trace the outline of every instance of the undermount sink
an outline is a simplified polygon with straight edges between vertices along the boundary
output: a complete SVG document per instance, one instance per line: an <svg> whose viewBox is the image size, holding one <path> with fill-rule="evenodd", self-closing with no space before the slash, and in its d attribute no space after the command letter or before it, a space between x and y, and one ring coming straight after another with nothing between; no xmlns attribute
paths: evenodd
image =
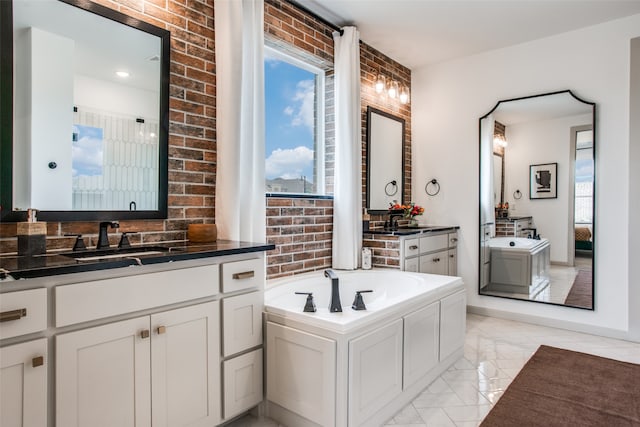
<svg viewBox="0 0 640 427"><path fill-rule="evenodd" d="M80 261L92 261L133 257L153 255L159 255L176 251L176 248L171 248L159 246L147 246L145 247L117 248L96 250L98 249L93 249L61 254L64 256L70 257Z"/></svg>

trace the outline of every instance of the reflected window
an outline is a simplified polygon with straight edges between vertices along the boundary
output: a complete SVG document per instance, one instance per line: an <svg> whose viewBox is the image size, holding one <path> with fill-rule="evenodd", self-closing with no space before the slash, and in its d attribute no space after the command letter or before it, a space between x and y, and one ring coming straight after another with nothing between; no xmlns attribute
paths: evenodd
<svg viewBox="0 0 640 427"><path fill-rule="evenodd" d="M576 131L575 181L575 224L592 224L593 220L593 193L594 171L592 130Z"/></svg>

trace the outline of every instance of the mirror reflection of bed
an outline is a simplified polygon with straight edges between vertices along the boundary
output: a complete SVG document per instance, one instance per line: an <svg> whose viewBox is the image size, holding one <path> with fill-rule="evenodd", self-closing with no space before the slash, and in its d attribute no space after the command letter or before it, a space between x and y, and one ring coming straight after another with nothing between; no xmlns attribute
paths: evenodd
<svg viewBox="0 0 640 427"><path fill-rule="evenodd" d="M480 294L548 303L588 309L593 309L593 267L594 238L593 219L594 155L593 128L595 109L594 104L581 101L568 91L554 93L499 102L493 110L481 119L480 202ZM542 187L538 178L543 175L547 178Z"/></svg>

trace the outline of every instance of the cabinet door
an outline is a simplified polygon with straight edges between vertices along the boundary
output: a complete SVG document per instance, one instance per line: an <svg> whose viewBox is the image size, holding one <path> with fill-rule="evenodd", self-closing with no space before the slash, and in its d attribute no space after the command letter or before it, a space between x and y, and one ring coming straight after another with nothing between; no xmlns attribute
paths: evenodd
<svg viewBox="0 0 640 427"><path fill-rule="evenodd" d="M133 319L56 336L56 426L91 427L138 427L151 425L150 355L149 316Z"/></svg>
<svg viewBox="0 0 640 427"><path fill-rule="evenodd" d="M151 315L151 345L152 389L152 423L154 427L167 426L210 426L218 424L220 419L219 312L219 301L206 303Z"/></svg>
<svg viewBox="0 0 640 427"><path fill-rule="evenodd" d="M457 274L457 249L453 248L454 249L449 249L448 254L448 275L452 276L456 276Z"/></svg>
<svg viewBox="0 0 640 427"><path fill-rule="evenodd" d="M440 302L440 361L442 361L464 347L466 324L466 295L464 290L443 298Z"/></svg>
<svg viewBox="0 0 640 427"><path fill-rule="evenodd" d="M399 319L386 326L349 342L349 426L359 426L369 418L382 407L402 392L403 338L403 320Z"/></svg>
<svg viewBox="0 0 640 427"><path fill-rule="evenodd" d="M420 273L429 273L434 274L447 275L448 271L448 249L443 251L437 252L420 256Z"/></svg>
<svg viewBox="0 0 640 427"><path fill-rule="evenodd" d="M267 399L321 426L334 426L336 422L336 342L332 340L273 323L267 322L266 332L267 372L266 380L267 388Z"/></svg>
<svg viewBox="0 0 640 427"><path fill-rule="evenodd" d="M226 298L222 301L223 337L223 356L227 357L231 355L262 344L262 320L263 292L252 292L247 294Z"/></svg>
<svg viewBox="0 0 640 427"><path fill-rule="evenodd" d="M223 395L224 405L224 419L229 419L259 404L263 399L263 353L261 349L248 353L223 362L223 377L224 391Z"/></svg>
<svg viewBox="0 0 640 427"><path fill-rule="evenodd" d="M39 427L47 425L47 364L48 360L47 347L47 340L44 338L20 344L0 348L0 426L5 427Z"/></svg>
<svg viewBox="0 0 640 427"><path fill-rule="evenodd" d="M412 257L414 258L409 258L404 260L404 271L415 272L419 272L420 266L420 258L418 257Z"/></svg>
<svg viewBox="0 0 640 427"><path fill-rule="evenodd" d="M439 303L437 302L412 313L404 317L404 356L403 389L405 389L421 378L437 365L439 360Z"/></svg>

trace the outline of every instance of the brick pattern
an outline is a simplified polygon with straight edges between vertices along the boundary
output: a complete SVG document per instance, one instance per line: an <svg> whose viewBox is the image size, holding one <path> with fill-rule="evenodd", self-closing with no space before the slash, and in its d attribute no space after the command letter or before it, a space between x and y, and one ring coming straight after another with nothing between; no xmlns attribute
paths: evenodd
<svg viewBox="0 0 640 427"><path fill-rule="evenodd" d="M335 30L285 0L265 0L265 43L295 57L309 62L325 70L327 87L325 93L326 110L325 121L325 167L327 180L326 187L328 195L333 192L333 171L335 135L333 91L333 39L332 34ZM405 180L404 201L410 201L411 193L411 104L401 105L397 100L393 101L379 96L374 89L375 77L379 71L410 88L411 82L411 73L409 69L396 62L368 45L361 43L361 98L363 174L362 181L363 207L366 200L366 131L367 119L366 112L369 105L405 119ZM269 242L277 244L278 248L267 256L268 278L281 276L329 267L331 263L331 236L326 235L325 246L329 257L323 263L313 267L290 259L281 257L279 243L282 231L267 225L267 234ZM374 264L386 263L390 266L394 266L393 255L386 252L396 250L394 265L398 265L399 250L396 243L388 242L389 248L374 248ZM372 216L371 227L383 227L384 216ZM267 223L280 221L275 217L278 213L267 208ZM303 199L279 198L277 203L290 203L292 207ZM296 218L290 218L281 211L285 223ZM318 235L305 237L315 242ZM296 219L303 222L309 219L304 216ZM283 244L291 244L286 238ZM267 199L268 207L273 200ZM325 200L317 200L315 202L328 202Z"/></svg>
<svg viewBox="0 0 640 427"><path fill-rule="evenodd" d="M214 0L91 0L105 6L167 30L171 33L170 98L169 154L169 211L167 220L122 221L120 231L139 231L129 238L132 243L149 243L163 241L180 241L186 239L186 230L189 223L214 223L214 204L216 165L215 102L216 89L214 51ZM74 238L63 236L68 233L83 233L87 245L95 245L97 241L98 222L48 223L47 249L68 249L73 246ZM0 227L0 253L17 252L17 244L15 224L2 223ZM113 233L111 244L117 243L118 236Z"/></svg>
<svg viewBox="0 0 640 427"><path fill-rule="evenodd" d="M405 168L404 189L402 202L407 203L411 201L412 156L411 151L411 103L402 105L397 99L393 100L387 97L382 96L375 91L375 79L380 72L387 77L398 81L400 85L404 85L411 89L411 70L364 43L361 43L361 88L362 140L362 165L363 171L362 186L363 208L366 202L367 131L367 107L371 106L405 120L405 143L404 148ZM381 228L386 216L377 215L372 215L370 224L371 228Z"/></svg>
<svg viewBox="0 0 640 427"><path fill-rule="evenodd" d="M398 236L384 235L365 233L363 240L363 246L372 249L372 265L375 267L400 268L400 241Z"/></svg>
<svg viewBox="0 0 640 427"><path fill-rule="evenodd" d="M268 197L267 201L266 216L267 225L266 234L268 243L276 244L276 249L267 252L267 278L274 278L331 267L332 252L333 206L333 200L283 197Z"/></svg>

